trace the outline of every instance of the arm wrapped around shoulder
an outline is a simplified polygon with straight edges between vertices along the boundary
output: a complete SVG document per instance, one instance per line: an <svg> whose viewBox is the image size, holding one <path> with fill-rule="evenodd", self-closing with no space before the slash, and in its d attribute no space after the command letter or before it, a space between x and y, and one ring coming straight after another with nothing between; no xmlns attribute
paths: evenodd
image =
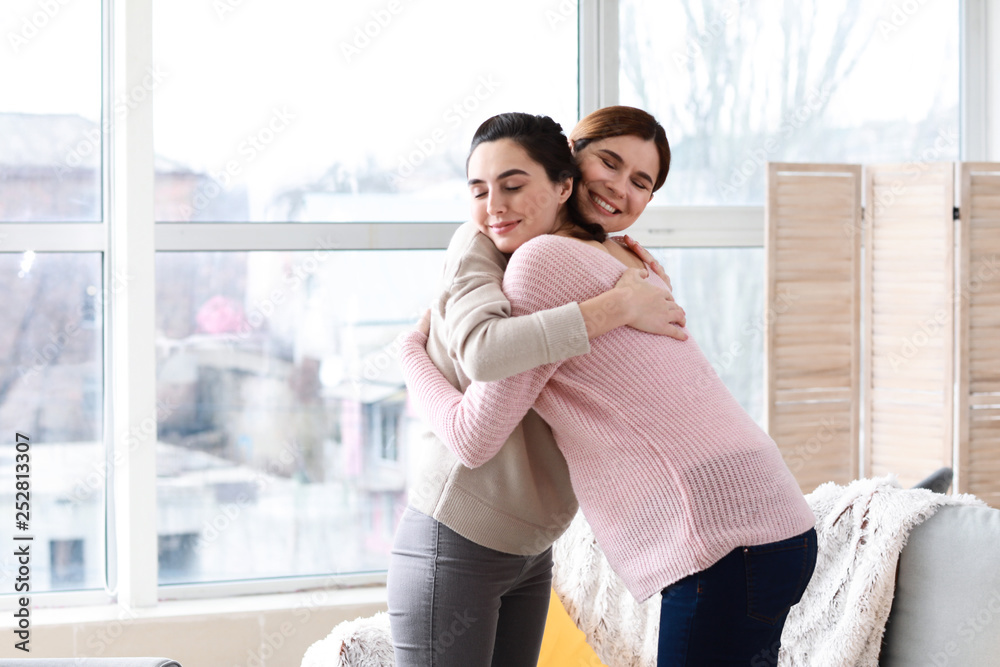
<svg viewBox="0 0 1000 667"><path fill-rule="evenodd" d="M419 332L411 332L401 338L400 359L408 389L434 432L452 451L463 464L471 468L481 466L495 456L530 408L547 381L556 370L557 364L544 365L501 381L488 383L472 383L464 395L450 384L425 352L426 336Z"/></svg>
<svg viewBox="0 0 1000 667"><path fill-rule="evenodd" d="M506 262L486 236L476 233L460 250L465 253L456 264L444 311L447 346L467 376L474 380L485 381L499 380L543 364L552 363L589 352L587 329L577 303L560 304L558 308L547 309L534 313L529 317L511 317L511 306L501 287Z"/></svg>

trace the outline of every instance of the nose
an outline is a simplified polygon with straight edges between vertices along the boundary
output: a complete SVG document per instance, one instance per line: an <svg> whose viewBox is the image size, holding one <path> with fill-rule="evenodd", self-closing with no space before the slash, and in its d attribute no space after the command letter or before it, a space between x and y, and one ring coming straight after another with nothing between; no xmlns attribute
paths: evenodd
<svg viewBox="0 0 1000 667"><path fill-rule="evenodd" d="M627 190L626 185L627 175L623 174L620 174L616 177L608 182L608 188L616 197L622 197Z"/></svg>
<svg viewBox="0 0 1000 667"><path fill-rule="evenodd" d="M507 210L507 206L506 199L501 192L500 192L491 189L487 196L487 213L492 216L497 217L499 216Z"/></svg>

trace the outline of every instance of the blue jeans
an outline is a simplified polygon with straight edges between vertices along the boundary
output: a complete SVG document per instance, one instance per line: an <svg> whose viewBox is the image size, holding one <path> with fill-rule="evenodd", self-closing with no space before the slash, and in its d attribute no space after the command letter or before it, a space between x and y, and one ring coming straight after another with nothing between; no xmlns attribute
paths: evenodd
<svg viewBox="0 0 1000 667"><path fill-rule="evenodd" d="M736 548L707 569L684 578L664 589L662 595L657 667L676 666L740 665L747 667L765 667L777 664L781 634L789 609L800 600L814 570L817 550L816 531L812 529L798 536L769 544Z"/></svg>
<svg viewBox="0 0 1000 667"><path fill-rule="evenodd" d="M397 667L534 667L537 663L549 605L552 577L552 548L534 556L519 556L493 550L468 540L434 519L408 507L397 530L389 565L387 585L389 616Z"/></svg>

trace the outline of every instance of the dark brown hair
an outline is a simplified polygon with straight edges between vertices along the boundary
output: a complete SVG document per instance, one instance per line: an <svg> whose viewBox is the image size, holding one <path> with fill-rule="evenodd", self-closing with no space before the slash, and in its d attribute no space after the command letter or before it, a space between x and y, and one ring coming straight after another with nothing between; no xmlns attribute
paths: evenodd
<svg viewBox="0 0 1000 667"><path fill-rule="evenodd" d="M510 112L496 115L483 122L476 131L471 143L466 164L467 169L472 154L480 144L505 139L511 140L525 150L529 158L541 165L552 183L558 183L572 177L574 191L581 174L561 126L548 116ZM603 228L598 224L587 221L579 212L575 196L571 196L564 204L568 220L574 225L572 235L578 238L603 242L607 236Z"/></svg>
<svg viewBox="0 0 1000 667"><path fill-rule="evenodd" d="M645 140L653 141L659 156L659 169L652 190L657 191L664 183L669 171L671 156L669 144L664 129L654 117L645 111L630 106L610 106L596 110L581 120L570 133L569 138L577 154L593 141L619 136L633 135Z"/></svg>

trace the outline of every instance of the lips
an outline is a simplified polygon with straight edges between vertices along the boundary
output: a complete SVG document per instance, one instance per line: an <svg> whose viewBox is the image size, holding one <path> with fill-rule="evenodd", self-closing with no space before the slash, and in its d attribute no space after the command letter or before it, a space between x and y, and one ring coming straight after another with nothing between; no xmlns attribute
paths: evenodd
<svg viewBox="0 0 1000 667"><path fill-rule="evenodd" d="M590 193L590 199L597 210L607 215L616 215L621 213L621 211L613 206L605 199L594 193Z"/></svg>
<svg viewBox="0 0 1000 667"><path fill-rule="evenodd" d="M501 235L509 232L515 228L519 221L515 220L513 221L505 221L489 225L490 229L496 234Z"/></svg>

